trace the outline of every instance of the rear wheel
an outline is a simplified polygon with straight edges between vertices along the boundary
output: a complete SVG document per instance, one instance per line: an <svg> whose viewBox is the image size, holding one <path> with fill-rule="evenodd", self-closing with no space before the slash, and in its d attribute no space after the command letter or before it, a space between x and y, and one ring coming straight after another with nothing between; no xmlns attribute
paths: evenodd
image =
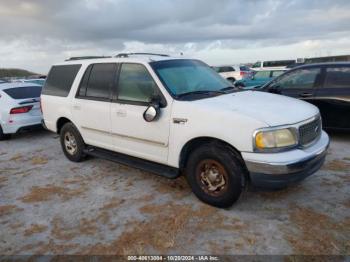
<svg viewBox="0 0 350 262"><path fill-rule="evenodd" d="M74 162L79 162L85 159L86 156L84 152L85 146L83 139L80 134L76 127L71 123L66 123L62 128L60 132L60 139L62 148L65 155L68 159Z"/></svg>
<svg viewBox="0 0 350 262"><path fill-rule="evenodd" d="M1 125L0 128L0 141L6 140L10 138L11 136L12 135L6 134L4 134Z"/></svg>
<svg viewBox="0 0 350 262"><path fill-rule="evenodd" d="M235 203L239 199L245 183L244 177L244 168L240 160L232 150L223 145L212 145L208 144L197 149L192 152L189 157L186 168L186 177L195 195L204 202L214 206L224 208L229 207Z"/></svg>

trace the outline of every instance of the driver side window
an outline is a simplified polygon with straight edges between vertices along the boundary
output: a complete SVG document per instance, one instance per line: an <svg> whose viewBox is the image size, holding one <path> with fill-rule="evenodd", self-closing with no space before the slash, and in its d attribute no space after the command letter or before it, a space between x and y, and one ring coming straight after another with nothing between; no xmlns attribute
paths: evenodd
<svg viewBox="0 0 350 262"><path fill-rule="evenodd" d="M156 84L151 76L147 70L143 65L139 64L131 64L123 63L121 67L119 79L118 84L118 100L126 101L139 102L143 102L147 103L151 102L152 98L157 94L157 88Z"/></svg>
<svg viewBox="0 0 350 262"><path fill-rule="evenodd" d="M295 88L300 89L306 89L313 88L316 81L320 74L321 70L320 68L306 68L304 69L299 69L291 72L285 75L279 80L276 83L280 88L285 89L291 89Z"/></svg>

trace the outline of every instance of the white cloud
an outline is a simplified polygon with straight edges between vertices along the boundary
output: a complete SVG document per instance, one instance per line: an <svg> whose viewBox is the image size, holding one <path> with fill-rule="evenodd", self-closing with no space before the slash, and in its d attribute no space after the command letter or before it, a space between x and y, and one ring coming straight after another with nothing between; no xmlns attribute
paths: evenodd
<svg viewBox="0 0 350 262"><path fill-rule="evenodd" d="M237 1L223 0L219 1L203 0L97 0L77 0L73 1L63 0L58 1L52 0L2 0L0 4L0 23L5 26L0 27L0 67L20 67L43 73L47 72L51 64L65 59L70 56L91 55L113 55L119 52L158 52L178 55L183 52L187 56L200 58L211 64L250 62L262 59L283 59L321 55L350 53L350 22L350 2L345 0L295 0L291 1L275 0L262 1L256 0Z"/></svg>

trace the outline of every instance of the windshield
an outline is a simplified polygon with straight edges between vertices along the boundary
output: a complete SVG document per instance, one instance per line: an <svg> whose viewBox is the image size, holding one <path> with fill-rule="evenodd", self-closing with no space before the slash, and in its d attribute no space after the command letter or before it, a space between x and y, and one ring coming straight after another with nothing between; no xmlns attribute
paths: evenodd
<svg viewBox="0 0 350 262"><path fill-rule="evenodd" d="M200 95L212 95L214 92L218 92L233 85L223 78L207 65L201 61L193 60L178 59L174 60L159 61L150 63L152 67L164 85L175 98L188 93ZM207 91L207 94L203 93Z"/></svg>

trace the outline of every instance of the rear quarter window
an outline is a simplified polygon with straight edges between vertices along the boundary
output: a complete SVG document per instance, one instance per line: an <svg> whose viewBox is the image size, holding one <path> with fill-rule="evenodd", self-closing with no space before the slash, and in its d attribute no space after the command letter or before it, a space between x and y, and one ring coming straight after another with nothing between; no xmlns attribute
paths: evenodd
<svg viewBox="0 0 350 262"><path fill-rule="evenodd" d="M35 98L40 97L42 89L42 87L40 86L26 86L24 87L17 87L13 88L5 89L3 91L12 98L15 99L20 99Z"/></svg>
<svg viewBox="0 0 350 262"><path fill-rule="evenodd" d="M327 67L326 82L326 87L339 88L350 88L350 67L329 67L328 69Z"/></svg>
<svg viewBox="0 0 350 262"><path fill-rule="evenodd" d="M42 94L47 95L66 97L69 93L73 82L75 78L81 67L80 63L75 65L65 65L53 66L50 71L47 78L43 89Z"/></svg>

